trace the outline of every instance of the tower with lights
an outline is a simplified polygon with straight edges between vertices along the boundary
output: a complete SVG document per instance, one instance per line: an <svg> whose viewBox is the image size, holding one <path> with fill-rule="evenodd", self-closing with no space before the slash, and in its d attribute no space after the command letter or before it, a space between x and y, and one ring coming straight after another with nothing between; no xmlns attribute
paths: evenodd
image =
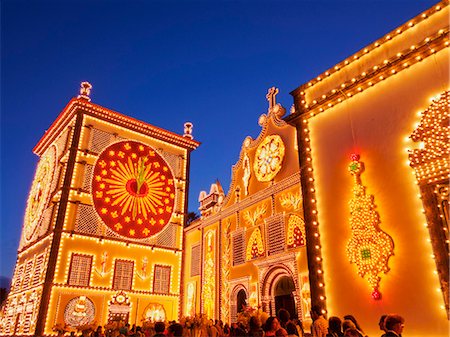
<svg viewBox="0 0 450 337"><path fill-rule="evenodd" d="M83 81L79 96L71 100L34 148L34 152L40 157L27 202L21 239L10 293L4 307L0 335L52 335L56 326L78 328L92 324L141 324L147 320L176 319L179 315L183 232L187 203L190 153L200 144L192 138L192 124L186 122L183 137L92 103L90 97L91 84Z"/></svg>

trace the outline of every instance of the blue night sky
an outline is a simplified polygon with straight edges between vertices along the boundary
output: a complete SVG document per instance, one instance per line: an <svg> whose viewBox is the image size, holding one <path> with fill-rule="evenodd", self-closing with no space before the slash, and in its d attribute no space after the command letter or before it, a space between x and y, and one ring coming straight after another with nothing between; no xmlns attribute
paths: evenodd
<svg viewBox="0 0 450 337"><path fill-rule="evenodd" d="M250 1L15 1L1 0L1 201L0 276L10 278L13 272L28 193L38 158L32 152L32 148L71 98L77 95L80 82L89 81L94 86L91 95L93 102L182 135L184 122L189 121L194 124L194 137L203 144L192 154L189 209L197 212L199 192L208 188L218 178L227 192L230 181L232 165L237 161L242 142L248 134L254 138L259 134L258 116L267 111L266 93L269 87L276 86L281 90L277 100L288 110L294 101L288 93L433 5L438 1L420 0Z"/></svg>

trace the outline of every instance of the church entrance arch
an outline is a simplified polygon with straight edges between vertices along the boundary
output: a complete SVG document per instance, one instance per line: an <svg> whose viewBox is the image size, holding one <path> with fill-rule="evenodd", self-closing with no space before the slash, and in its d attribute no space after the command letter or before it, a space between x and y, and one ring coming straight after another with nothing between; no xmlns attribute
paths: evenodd
<svg viewBox="0 0 450 337"><path fill-rule="evenodd" d="M248 291L244 285L240 284L238 284L232 289L230 305L231 313L231 322L236 322L238 313L244 310L242 309L247 306L247 300L249 296Z"/></svg>
<svg viewBox="0 0 450 337"><path fill-rule="evenodd" d="M291 318L295 318L297 315L293 293L295 293L295 286L293 281L291 277L287 276L282 276L277 282L274 286L275 311L277 312L282 308L286 309L290 314Z"/></svg>
<svg viewBox="0 0 450 337"><path fill-rule="evenodd" d="M277 265L267 270L264 276L261 287L263 310L270 314L271 316L275 316L279 309L283 308L289 311L291 318L296 318L301 317L301 307L299 301L299 293L298 281L290 269L283 265Z"/></svg>

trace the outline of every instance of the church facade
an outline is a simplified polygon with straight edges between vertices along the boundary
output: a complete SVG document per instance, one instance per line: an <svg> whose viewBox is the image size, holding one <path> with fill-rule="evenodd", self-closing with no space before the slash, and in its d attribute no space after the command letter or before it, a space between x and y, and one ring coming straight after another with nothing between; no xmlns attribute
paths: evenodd
<svg viewBox="0 0 450 337"><path fill-rule="evenodd" d="M281 119L286 110L274 100L279 89L271 88L267 96L269 103L269 111L258 118L262 129L257 139L247 137L243 142L239 159L233 167L231 186L226 196L219 182L212 184L209 193L202 191L199 197L201 218L185 229L184 294L185 312L188 316L198 312L206 313L210 318L234 322L238 313L248 306L257 307L273 315L282 307L288 309L293 317L299 317L303 320L309 317L310 302L304 219L297 151L296 130Z"/></svg>
<svg viewBox="0 0 450 337"><path fill-rule="evenodd" d="M186 196L190 152L200 144L192 139L190 122L186 124L184 136L177 135L102 107L90 102L90 84L83 81L80 96L71 100L33 150L40 157L28 199L22 235L10 293L4 307L0 334L5 336L18 335L46 335L57 334L52 329L57 325L79 328L96 322L102 325L119 321L139 324L143 321L176 319L179 315L183 225L187 207Z"/></svg>

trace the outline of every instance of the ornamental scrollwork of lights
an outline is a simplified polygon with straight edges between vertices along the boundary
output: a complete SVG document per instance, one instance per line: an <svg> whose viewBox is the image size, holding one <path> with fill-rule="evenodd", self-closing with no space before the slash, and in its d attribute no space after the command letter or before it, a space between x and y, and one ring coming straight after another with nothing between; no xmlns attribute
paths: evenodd
<svg viewBox="0 0 450 337"><path fill-rule="evenodd" d="M267 207L264 205L260 205L262 206L258 206L254 212L246 211L244 214L244 218L246 222L249 226L255 226L258 220L267 212Z"/></svg>
<svg viewBox="0 0 450 337"><path fill-rule="evenodd" d="M264 256L264 246L260 229L258 227L253 230L253 231L248 242L246 252L246 260L251 260L260 257Z"/></svg>
<svg viewBox="0 0 450 337"><path fill-rule="evenodd" d="M349 166L349 170L354 179L353 196L349 203L350 209L350 215L351 237L347 245L347 253L350 263L355 263L358 269L358 275L366 279L373 290L372 297L376 300L381 299L381 294L379 290L379 284L381 280L380 273L386 273L389 271L388 262L389 258L394 254L394 244L392 238L386 233L380 229L380 223L379 216L376 210L372 195L366 195L366 187L361 184L361 175L364 170L364 166L360 160L360 155L352 154L352 161Z"/></svg>

